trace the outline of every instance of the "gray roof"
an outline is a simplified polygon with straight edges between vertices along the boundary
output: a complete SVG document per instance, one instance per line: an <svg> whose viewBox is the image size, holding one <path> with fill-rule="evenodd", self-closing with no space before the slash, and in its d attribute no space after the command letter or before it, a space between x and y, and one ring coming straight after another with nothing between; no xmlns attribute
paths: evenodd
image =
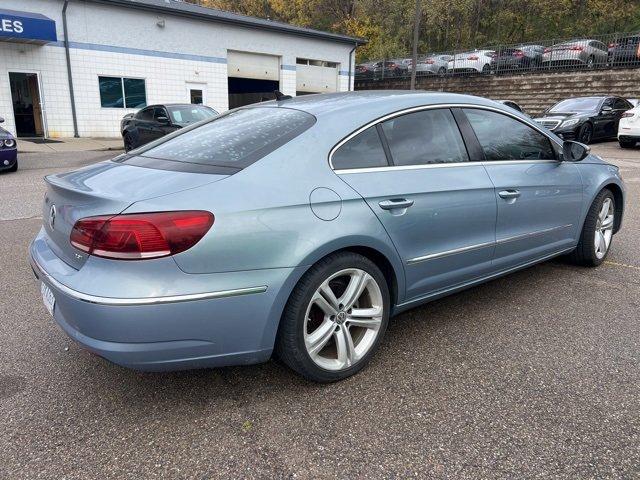
<svg viewBox="0 0 640 480"><path fill-rule="evenodd" d="M237 25L246 27L272 31L345 43L361 45L367 43L365 39L301 27L285 23L248 16L174 0L91 0L95 2L168 14L185 16L202 20Z"/></svg>

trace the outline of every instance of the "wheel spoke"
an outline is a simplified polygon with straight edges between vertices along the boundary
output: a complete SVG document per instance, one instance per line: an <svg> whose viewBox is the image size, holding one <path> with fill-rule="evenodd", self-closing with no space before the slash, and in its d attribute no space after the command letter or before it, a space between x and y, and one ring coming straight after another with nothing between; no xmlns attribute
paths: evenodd
<svg viewBox="0 0 640 480"><path fill-rule="evenodd" d="M608 215L603 221L601 225L601 228L606 229L608 229L612 227L614 220L614 219L613 215Z"/></svg>
<svg viewBox="0 0 640 480"><path fill-rule="evenodd" d="M312 303L316 305L327 315L336 315L338 311L336 307L335 309L320 292L316 292L316 293L312 299Z"/></svg>
<svg viewBox="0 0 640 480"><path fill-rule="evenodd" d="M382 310L378 308L372 308L368 309L363 309L353 310L351 316L347 319L347 323L351 326L363 327L364 328L376 330L380 327L382 319Z"/></svg>
<svg viewBox="0 0 640 480"><path fill-rule="evenodd" d="M332 337L335 330L335 323L329 320L325 320L317 329L307 336L305 340L309 354L313 356L318 354Z"/></svg>
<svg viewBox="0 0 640 480"><path fill-rule="evenodd" d="M327 282L324 282L319 289L319 292L329 304L336 313L339 309L339 302L335 295L335 294Z"/></svg>
<svg viewBox="0 0 640 480"><path fill-rule="evenodd" d="M598 249L601 253L605 253L607 248L605 238L602 232L598 232L598 242L599 246Z"/></svg>
<svg viewBox="0 0 640 480"><path fill-rule="evenodd" d="M341 366L341 368L345 368L351 366L355 359L355 349L351 335L347 326L343 324L338 331L335 332L335 337L337 352L337 359Z"/></svg>
<svg viewBox="0 0 640 480"><path fill-rule="evenodd" d="M606 199L603 203L601 210L599 213L599 219L602 225L608 213L610 204L610 200Z"/></svg>
<svg viewBox="0 0 640 480"><path fill-rule="evenodd" d="M351 274L350 281L345 291L338 302L343 305L343 309L348 309L352 307L362 294L370 277L365 271L357 271Z"/></svg>

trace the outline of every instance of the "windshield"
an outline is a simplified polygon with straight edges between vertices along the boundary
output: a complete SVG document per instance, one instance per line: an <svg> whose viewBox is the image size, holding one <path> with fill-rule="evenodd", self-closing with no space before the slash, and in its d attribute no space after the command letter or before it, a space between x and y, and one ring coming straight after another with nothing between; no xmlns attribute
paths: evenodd
<svg viewBox="0 0 640 480"><path fill-rule="evenodd" d="M184 105L182 106L167 106L167 109L171 118L172 123L180 124L184 125L194 123L214 117L217 113L212 109L203 106L189 105Z"/></svg>
<svg viewBox="0 0 640 480"><path fill-rule="evenodd" d="M553 107L548 111L553 112L571 112L590 111L596 111L601 100L600 98L576 98L574 99L568 99L560 102Z"/></svg>
<svg viewBox="0 0 640 480"><path fill-rule="evenodd" d="M138 156L142 157L194 164L241 169L260 159L288 142L315 124L315 116L301 111L287 108L262 107L260 108L245 108L231 111L201 125L189 128L159 144L151 144L150 148L141 151Z"/></svg>

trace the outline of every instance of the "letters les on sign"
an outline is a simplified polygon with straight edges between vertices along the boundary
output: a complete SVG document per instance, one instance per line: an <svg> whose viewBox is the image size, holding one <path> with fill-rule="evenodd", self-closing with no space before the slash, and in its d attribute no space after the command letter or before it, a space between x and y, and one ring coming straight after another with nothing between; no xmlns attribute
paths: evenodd
<svg viewBox="0 0 640 480"><path fill-rule="evenodd" d="M43 15L35 13L0 9L0 40L14 42L38 43L41 44L57 41L56 28L55 21Z"/></svg>

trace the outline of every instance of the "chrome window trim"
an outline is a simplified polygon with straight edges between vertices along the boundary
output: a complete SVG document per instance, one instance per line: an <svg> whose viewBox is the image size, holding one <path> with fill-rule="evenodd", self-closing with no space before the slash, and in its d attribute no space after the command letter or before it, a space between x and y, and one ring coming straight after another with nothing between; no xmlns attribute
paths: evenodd
<svg viewBox="0 0 640 480"><path fill-rule="evenodd" d="M440 109L463 108L472 108L496 112L507 116L526 125L540 133L550 140L557 148L563 145L554 138L542 127L533 121L530 122L513 113L494 107L482 105L461 103L446 103L444 104L436 104L411 107L385 115L366 124L352 132L337 143L329 152L328 161L330 167L336 174L355 173L365 173L375 171L405 170L427 168L438 168L455 167L469 165L523 163L538 163L542 162L547 163L560 163L560 160L544 159L546 160L530 160L476 161L443 163L433 164L369 167L349 169L335 169L333 165L332 160L335 151L354 137L371 127L390 119L410 113L427 110Z"/></svg>
<svg viewBox="0 0 640 480"><path fill-rule="evenodd" d="M433 253L409 259L406 262L407 265L411 265L425 261L437 259L448 256L480 249L487 247L499 245L523 239L530 238L546 234L554 231L561 230L573 227L573 224L567 224L565 225L557 226L504 238L498 239L494 241L481 243L462 247L446 251Z"/></svg>
<svg viewBox="0 0 640 480"><path fill-rule="evenodd" d="M106 297L91 295L77 291L63 284L55 279L45 271L31 255L31 264L35 274L39 280L44 281L43 278L55 288L73 299L93 304L115 306L129 306L154 305L221 298L252 294L263 293L267 290L267 286L260 286L219 291L157 297L127 298Z"/></svg>

